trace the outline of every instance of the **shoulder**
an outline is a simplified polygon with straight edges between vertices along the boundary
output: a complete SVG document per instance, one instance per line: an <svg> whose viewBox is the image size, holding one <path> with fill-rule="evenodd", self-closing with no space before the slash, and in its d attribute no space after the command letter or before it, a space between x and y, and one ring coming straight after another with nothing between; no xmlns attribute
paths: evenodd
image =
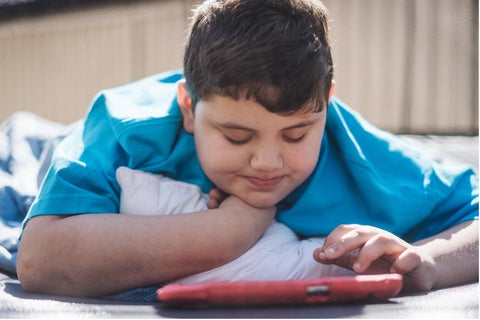
<svg viewBox="0 0 480 320"><path fill-rule="evenodd" d="M181 71L170 71L151 76L125 85L100 91L93 100L84 123L84 142L99 141L97 145L103 148L108 140L118 145L129 155L138 158L139 154L143 154L143 150L150 150L159 148L163 150L154 150L154 153L167 153L172 147L181 127L181 114L176 99L177 83L182 77ZM146 156L152 155L151 151L145 151ZM161 136L161 144L158 143Z"/></svg>
<svg viewBox="0 0 480 320"><path fill-rule="evenodd" d="M97 94L92 103L87 117L94 117L99 114L107 116L112 125L119 126L126 124L136 123L151 119L164 118L168 116L181 116L176 103L177 82L183 77L180 71L171 71L158 74L130 83L117 87L102 90Z"/></svg>

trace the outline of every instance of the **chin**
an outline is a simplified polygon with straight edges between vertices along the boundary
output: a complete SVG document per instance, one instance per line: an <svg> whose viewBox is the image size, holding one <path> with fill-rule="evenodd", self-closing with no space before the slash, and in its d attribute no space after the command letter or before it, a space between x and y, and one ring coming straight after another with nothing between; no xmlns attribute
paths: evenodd
<svg viewBox="0 0 480 320"><path fill-rule="evenodd" d="M272 197L252 197L254 198L249 198L243 199L245 202L251 206L258 208L270 208L276 206L276 204L281 200L270 198Z"/></svg>

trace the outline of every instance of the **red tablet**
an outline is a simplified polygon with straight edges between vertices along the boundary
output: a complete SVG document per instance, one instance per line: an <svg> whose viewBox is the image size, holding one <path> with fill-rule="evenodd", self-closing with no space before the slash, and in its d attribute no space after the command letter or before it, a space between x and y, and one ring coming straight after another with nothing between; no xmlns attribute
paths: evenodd
<svg viewBox="0 0 480 320"><path fill-rule="evenodd" d="M214 306L249 306L272 305L291 305L314 304L358 301L367 300L385 300L396 295L401 291L403 284L403 277L398 274L382 274L380 275L364 275L340 277L329 277L307 280L261 281L215 282L196 284L173 284L167 285L157 290L157 296L159 300L169 305L176 306L201 307Z"/></svg>

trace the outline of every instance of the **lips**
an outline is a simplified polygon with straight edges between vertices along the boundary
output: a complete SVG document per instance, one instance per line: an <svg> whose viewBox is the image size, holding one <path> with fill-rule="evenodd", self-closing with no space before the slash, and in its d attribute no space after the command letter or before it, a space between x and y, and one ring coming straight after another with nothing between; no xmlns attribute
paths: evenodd
<svg viewBox="0 0 480 320"><path fill-rule="evenodd" d="M262 179L254 177L247 177L247 180L254 186L258 189L265 191L271 190L275 188L280 182L283 178L282 176L278 177L270 178L266 179Z"/></svg>

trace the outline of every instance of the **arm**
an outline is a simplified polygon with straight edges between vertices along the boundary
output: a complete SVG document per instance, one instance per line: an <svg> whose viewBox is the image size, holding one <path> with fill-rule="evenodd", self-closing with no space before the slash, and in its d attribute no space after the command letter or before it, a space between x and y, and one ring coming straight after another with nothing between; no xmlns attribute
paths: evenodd
<svg viewBox="0 0 480 320"><path fill-rule="evenodd" d="M136 216L112 214L87 214L64 217L58 216L41 216L30 219L24 231L18 252L17 269L18 277L23 287L29 291L64 295L83 296L99 296L138 287L157 284L172 279L203 271L226 263L242 254L257 241L271 222L275 213L275 209L259 209L251 207L235 197L230 197L217 209L182 215L168 216Z"/></svg>
<svg viewBox="0 0 480 320"><path fill-rule="evenodd" d="M373 227L354 225L342 225L335 229L327 238L323 247L315 250L314 255L315 259L322 263L336 264L353 270L359 273L381 273L396 272L404 275L404 290L411 290L418 291L444 287L478 280L478 220L462 223L434 236L412 244L407 243L389 232Z"/></svg>
<svg viewBox="0 0 480 320"><path fill-rule="evenodd" d="M440 288L463 283L478 281L479 263L479 259L478 255L479 251L478 243L479 233L478 219L473 221L465 222L451 228L433 237L414 243L416 247L420 248L431 255L436 263L432 288Z"/></svg>
<svg viewBox="0 0 480 320"><path fill-rule="evenodd" d="M327 265L316 262L312 257L312 251L323 244L324 238L314 237L306 239L300 240L294 232L286 226L278 222L274 222L256 244L240 257L222 266L201 273L178 279L174 281L184 284L201 283L212 281L272 281L302 279L309 279L332 276L354 275L353 271L334 265Z"/></svg>

